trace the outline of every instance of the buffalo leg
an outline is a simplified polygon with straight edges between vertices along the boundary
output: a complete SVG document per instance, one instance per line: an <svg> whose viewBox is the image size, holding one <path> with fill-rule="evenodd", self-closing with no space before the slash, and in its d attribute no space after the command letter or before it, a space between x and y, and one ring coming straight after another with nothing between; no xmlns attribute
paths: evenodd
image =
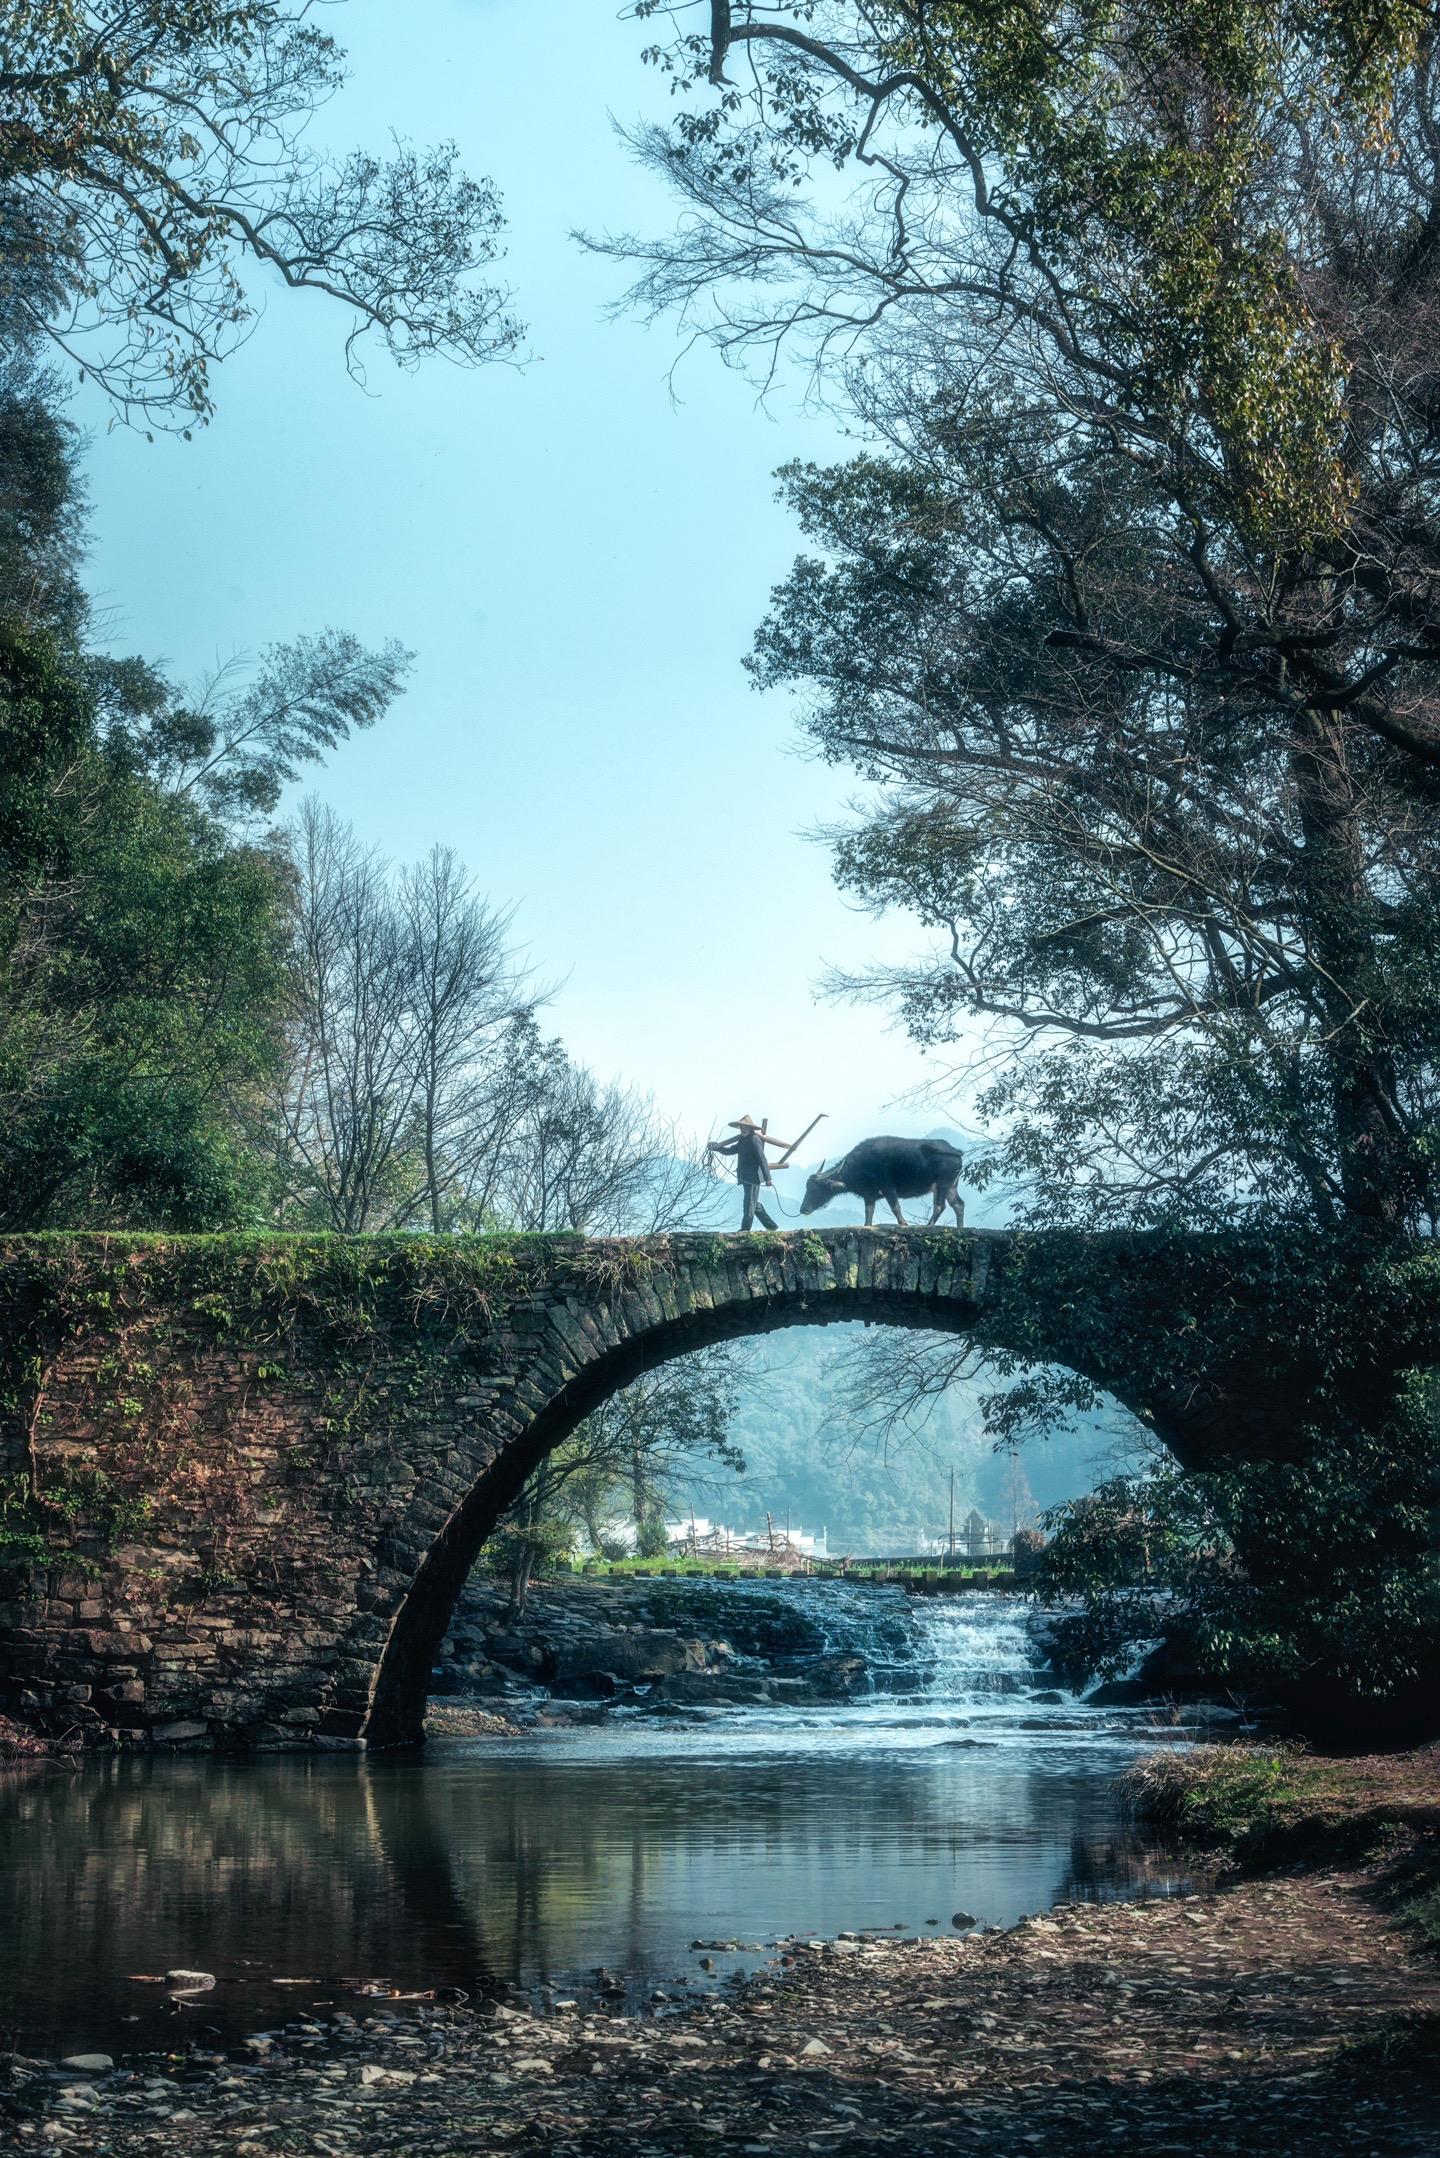
<svg viewBox="0 0 1440 2158"><path fill-rule="evenodd" d="M957 1226L964 1228L964 1204L957 1187L952 1186L949 1196L949 1202L954 1213Z"/></svg>
<svg viewBox="0 0 1440 2158"><path fill-rule="evenodd" d="M943 1184L937 1184L932 1193L932 1212L928 1226L934 1227L941 1219L947 1200L947 1194Z"/></svg>
<svg viewBox="0 0 1440 2158"><path fill-rule="evenodd" d="M893 1189L887 1189L884 1194L887 1203L891 1209L899 1226L909 1226L901 1208L898 1193Z"/></svg>
<svg viewBox="0 0 1440 2158"><path fill-rule="evenodd" d="M874 1198L865 1198L865 1227L873 1226L876 1203Z"/></svg>

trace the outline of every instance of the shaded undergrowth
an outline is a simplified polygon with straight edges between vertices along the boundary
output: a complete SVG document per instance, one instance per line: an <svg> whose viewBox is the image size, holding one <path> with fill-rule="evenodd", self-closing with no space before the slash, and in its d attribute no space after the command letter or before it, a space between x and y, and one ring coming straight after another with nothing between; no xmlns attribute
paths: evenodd
<svg viewBox="0 0 1440 2158"><path fill-rule="evenodd" d="M1421 1946L1440 1955L1440 1744L1397 1755L1327 1758L1290 1744L1266 1746L1228 1745L1158 1751L1139 1760L1121 1779L1121 1791L1133 1814L1187 1841L1222 1851L1248 1871L1291 1865L1359 1864L1372 1872L1376 1897Z"/></svg>

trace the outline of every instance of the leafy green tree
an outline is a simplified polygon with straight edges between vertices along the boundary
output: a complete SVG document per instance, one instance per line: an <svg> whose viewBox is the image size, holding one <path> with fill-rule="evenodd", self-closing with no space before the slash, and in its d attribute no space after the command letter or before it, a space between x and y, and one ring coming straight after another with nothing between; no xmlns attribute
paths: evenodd
<svg viewBox="0 0 1440 2158"><path fill-rule="evenodd" d="M677 240L607 243L647 265L636 295L648 306L696 309L729 353L806 337L828 358L895 319L934 318L953 380L968 377L967 319L987 322L997 368L1046 353L1081 372L1090 395L1070 413L1077 427L1110 426L1147 462L1145 445L1176 437L1192 489L1258 527L1333 529L1346 522L1351 487L1337 452L1349 354L1317 299L1332 262L1308 251L1340 210L1370 215L1386 166L1400 167L1399 196L1431 185L1421 130L1432 56L1423 13L1403 0L1248 0L1223 11L1197 0L1162 7L971 4L955 0L715 0L708 25L647 49L684 98L673 126L641 135L638 149L680 189L689 213ZM668 0L637 0L636 17L669 19ZM837 203L835 169L861 182L854 196Z"/></svg>
<svg viewBox="0 0 1440 2158"><path fill-rule="evenodd" d="M284 861L270 849L236 845L204 812L161 792L119 758L92 744L83 751L72 781L87 822L78 871L64 886L32 886L22 899L0 990L0 1219L10 1228L96 1225L210 1228L257 1218L263 1191L257 1166L244 1146L242 1108L279 1053L278 1025L289 963Z"/></svg>
<svg viewBox="0 0 1440 2158"><path fill-rule="evenodd" d="M253 676L229 675L197 698L179 692L145 661L98 656L86 647L87 606L77 577L83 514L72 434L54 414L47 379L18 360L0 380L0 1183L0 1222L12 1228L70 1225L217 1227L264 1217L271 1195L270 1166L254 1144L266 1090L283 1058L283 1021L292 999L291 866L283 848L255 830L297 768L376 720L399 690L406 655L331 632L267 652Z"/></svg>
<svg viewBox="0 0 1440 2158"><path fill-rule="evenodd" d="M356 732L373 726L402 692L413 656L394 641L370 649L351 633L329 629L265 649L253 664L237 658L193 692L178 689L142 661L92 657L86 671L97 693L101 729L165 792L192 800L233 829L272 815L286 786L300 777L305 764L320 762Z"/></svg>
<svg viewBox="0 0 1440 2158"><path fill-rule="evenodd" d="M764 7L735 0L700 34L655 51L693 98L641 148L680 188L688 214L673 237L607 245L642 259L641 305L699 310L731 357L810 337L832 395L858 418L880 453L833 473L791 471L788 489L823 557L800 564L760 645L760 679L817 688L816 738L878 788L878 814L839 848L841 878L871 904L908 906L938 933L940 955L890 982L918 1035L938 1045L975 1017L1030 1053L1017 1089L991 1105L1024 1128L1021 1166L1048 1188L1214 1215L1251 1198L1337 1226L1356 1217L1399 1233L1432 1215L1435 790L1440 761L1430 376L1405 358L1440 317L1440 274L1424 241L1440 206L1435 57L1414 13L1398 6L965 9L936 0ZM861 183L844 202L811 180L837 166Z"/></svg>
<svg viewBox="0 0 1440 2158"><path fill-rule="evenodd" d="M663 1513L651 1513L638 1524L635 1547L637 1557L654 1560L667 1557L669 1549L668 1529Z"/></svg>
<svg viewBox="0 0 1440 2158"><path fill-rule="evenodd" d="M600 1405L535 1471L486 1547L485 1564L510 1580L512 1616L522 1613L534 1570L575 1548L582 1526L597 1551L617 1513L632 1515L640 1556L661 1557L667 1551L666 1508L682 1476L692 1481L710 1472L743 1474L745 1460L729 1436L739 1399L739 1380L731 1355L722 1347L696 1353L650 1372Z"/></svg>
<svg viewBox="0 0 1440 2158"><path fill-rule="evenodd" d="M93 704L86 685L69 665L52 630L0 617L0 901L4 948L12 951L24 928L24 899L40 883L67 876L74 866L78 847L81 800L74 767L92 739Z"/></svg>
<svg viewBox="0 0 1440 2158"><path fill-rule="evenodd" d="M1072 1684L1121 1674L1148 1644L1165 1641L1154 1676L1185 1669L1191 1681L1284 1701L1307 1715L1399 1726L1434 1713L1431 1686L1440 1640L1434 1557L1436 1486L1433 1405L1417 1397L1385 1432L1322 1441L1304 1463L1265 1463L1221 1473L1187 1474L1164 1462L1146 1476L1117 1478L1043 1518L1054 1533L1029 1581L1051 1603L1085 1606L1051 1622L1057 1654Z"/></svg>
<svg viewBox="0 0 1440 2158"><path fill-rule="evenodd" d="M24 626L47 625L69 643L77 638L88 610L78 574L83 548L83 491L78 474L79 440L75 429L62 418L56 406L56 385L21 352L0 361L0 588L5 610ZM4 320L3 289L0 285L0 323Z"/></svg>
<svg viewBox="0 0 1440 2158"><path fill-rule="evenodd" d="M269 0L0 0L0 316L10 337L51 346L98 384L124 418L182 428L211 415L211 367L242 342L257 313L256 276L331 297L348 313L347 362L359 374L361 342L372 335L405 367L435 353L467 365L516 351L520 335L502 292L482 275L495 260L502 217L493 186L462 174L453 144L423 150L398 142L389 161L362 150L332 158L310 140L315 114L344 84L344 54L305 5Z"/></svg>
<svg viewBox="0 0 1440 2158"><path fill-rule="evenodd" d="M1001 1137L978 1170L1003 1179L1033 1221L1294 1225L1342 1246L1356 1228L1393 1250L1437 1227L1437 774L1440 770L1440 601L1432 350L1440 317L1440 77L1430 15L1396 0L1014 8L946 0L716 0L707 27L652 48L682 95L673 124L636 140L685 206L674 234L602 244L639 265L638 305L672 311L767 372L798 342L871 452L830 473L793 467L785 483L811 541L759 637L757 680L809 691L815 744L866 782L867 814L835 839L839 879L867 906L911 912L930 935L914 965L851 983L898 1006L917 1039L964 1069ZM1417 1553L1436 1480L1434 1419L1410 1414L1316 1432L1310 1463L1163 1485L1089 1518L1090 1557L1123 1554L1135 1512L1204 1516L1174 1575L1230 1664L1398 1689L1433 1639L1433 1588ZM1046 1388L1008 1394L1020 1415Z"/></svg>
<svg viewBox="0 0 1440 2158"><path fill-rule="evenodd" d="M524 1615L533 1578L548 1567L569 1561L575 1547L576 1531L572 1510L558 1503L558 1469L546 1464L540 1469L487 1542L482 1563L488 1571L508 1581L510 1596L506 1617L511 1624Z"/></svg>
<svg viewBox="0 0 1440 2158"><path fill-rule="evenodd" d="M1307 1219L1323 1230L1361 1219L1398 1231L1434 1220L1440 991L1440 825L1395 752L1337 712L1317 731L1233 681L1205 612L1181 604L1163 509L1117 458L1012 426L955 418L943 401L915 416L900 455L787 474L789 495L817 548L779 590L754 661L758 681L810 691L809 732L824 754L872 783L873 814L836 841L837 876L868 907L911 911L934 939L916 963L856 981L860 993L896 999L914 1036L934 1050L989 1029L981 1110L1006 1132L988 1171L1027 1188L1035 1218L1103 1221ZM1095 660L1087 641L1113 636L1138 655L1133 666Z"/></svg>

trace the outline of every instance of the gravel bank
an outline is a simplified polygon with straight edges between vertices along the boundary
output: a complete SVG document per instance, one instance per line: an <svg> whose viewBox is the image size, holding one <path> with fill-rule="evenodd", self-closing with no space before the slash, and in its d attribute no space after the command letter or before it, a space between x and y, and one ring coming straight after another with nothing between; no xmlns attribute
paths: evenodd
<svg viewBox="0 0 1440 2158"><path fill-rule="evenodd" d="M1172 1903L1066 1907L1002 1935L885 1944L851 1939L795 1948L781 1968L681 2014L650 2022L560 2007L550 2016L428 2007L413 2021L291 2034L270 2048L253 2040L241 2055L55 2080L22 2067L5 2098L4 2130L14 2148L108 2154L200 2152L238 2158L513 2152L559 2158L637 2158L712 2150L865 2153L1055 2153L1057 2158L1216 2158L1273 2151L1294 2158L1435 2158L1440 2151L1440 1969L1412 1953L1379 1912L1368 1875L1334 1873L1247 1883Z"/></svg>

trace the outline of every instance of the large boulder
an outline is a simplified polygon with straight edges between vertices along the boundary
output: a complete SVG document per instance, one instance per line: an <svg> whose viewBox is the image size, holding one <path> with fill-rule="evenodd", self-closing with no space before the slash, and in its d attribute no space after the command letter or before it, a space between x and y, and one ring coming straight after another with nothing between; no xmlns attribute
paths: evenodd
<svg viewBox="0 0 1440 2158"><path fill-rule="evenodd" d="M1083 1704L1088 1707L1128 1707L1142 1705L1150 1697L1150 1690L1141 1678L1125 1678L1100 1683L1082 1696Z"/></svg>
<svg viewBox="0 0 1440 2158"><path fill-rule="evenodd" d="M787 1698L797 1701L818 1703L850 1699L870 1691L869 1675L864 1659L857 1655L836 1655L791 1663L787 1668L787 1674L777 1681Z"/></svg>
<svg viewBox="0 0 1440 2158"><path fill-rule="evenodd" d="M490 1658L497 1664L536 1677L549 1677L553 1671L553 1665L542 1647L536 1642L518 1633L494 1633L487 1639Z"/></svg>
<svg viewBox="0 0 1440 2158"><path fill-rule="evenodd" d="M769 1681L758 1676L730 1673L685 1671L668 1676L657 1686L654 1698L660 1703L693 1706L721 1705L772 1701L776 1697Z"/></svg>
<svg viewBox="0 0 1440 2158"><path fill-rule="evenodd" d="M705 1669L706 1657L703 1643L665 1631L632 1630L609 1632L598 1631L555 1645L555 1679L560 1684L605 1674L623 1683L634 1684Z"/></svg>

